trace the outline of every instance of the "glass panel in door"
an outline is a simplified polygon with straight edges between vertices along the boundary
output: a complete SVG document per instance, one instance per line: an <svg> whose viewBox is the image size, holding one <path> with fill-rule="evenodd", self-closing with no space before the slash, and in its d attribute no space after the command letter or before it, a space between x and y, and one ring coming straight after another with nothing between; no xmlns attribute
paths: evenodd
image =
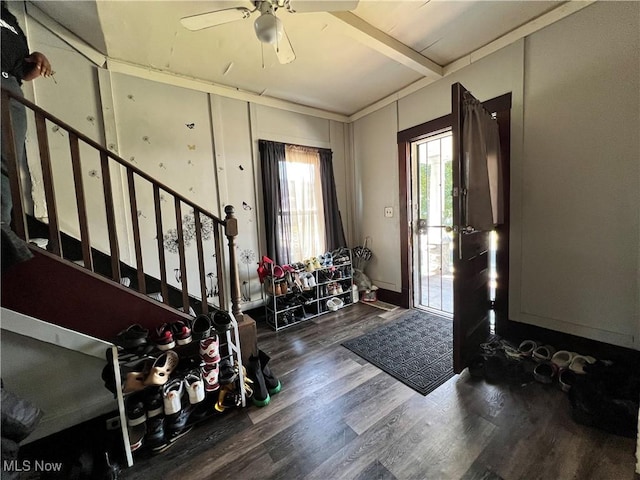
<svg viewBox="0 0 640 480"><path fill-rule="evenodd" d="M412 144L412 167L414 182L413 195L414 247L414 303L416 307L432 310L437 313L449 315L453 314L453 259L452 236L453 215L452 192L452 137L450 131L429 137Z"/></svg>

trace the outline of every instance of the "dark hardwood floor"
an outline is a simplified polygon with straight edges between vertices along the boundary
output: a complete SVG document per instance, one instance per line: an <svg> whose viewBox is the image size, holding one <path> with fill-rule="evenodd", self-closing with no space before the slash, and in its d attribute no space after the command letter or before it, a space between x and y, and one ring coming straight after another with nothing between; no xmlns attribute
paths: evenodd
<svg viewBox="0 0 640 480"><path fill-rule="evenodd" d="M323 479L385 480L390 479L462 479L466 480L521 479L633 479L635 466L635 440L613 435L572 422L568 398L558 387L532 383L522 386L488 384L471 378L466 371L424 397L341 346L341 342L395 319L403 310L385 312L365 304L358 304L296 327L275 333L262 324L258 324L259 346L272 357L270 366L285 386L265 408L250 407L232 411L197 426L166 452L150 458L137 458L134 467L123 472L123 479Z"/></svg>

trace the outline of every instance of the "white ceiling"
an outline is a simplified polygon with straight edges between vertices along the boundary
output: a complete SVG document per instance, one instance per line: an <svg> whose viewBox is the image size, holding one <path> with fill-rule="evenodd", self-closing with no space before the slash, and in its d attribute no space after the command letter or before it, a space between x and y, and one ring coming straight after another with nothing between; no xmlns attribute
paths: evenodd
<svg viewBox="0 0 640 480"><path fill-rule="evenodd" d="M183 17L225 8L244 6L253 10L252 3L244 0L206 1L46 1L31 2L53 19L110 59L196 79L343 115L352 115L424 78L435 80L447 72L446 67L550 11L563 8L565 2L535 1L402 1L362 0L352 12L290 13L284 9L277 10L298 58L286 66L279 63L271 46L261 44L254 35L253 24L258 12L246 19L194 32L184 28L179 20ZM294 7L305 0L290 0Z"/></svg>

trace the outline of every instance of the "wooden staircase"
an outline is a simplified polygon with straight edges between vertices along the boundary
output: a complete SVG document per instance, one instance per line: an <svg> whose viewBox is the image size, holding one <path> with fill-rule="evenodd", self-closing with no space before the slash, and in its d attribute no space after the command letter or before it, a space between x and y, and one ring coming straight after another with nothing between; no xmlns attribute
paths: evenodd
<svg viewBox="0 0 640 480"><path fill-rule="evenodd" d="M218 280L219 308L231 312L240 325L243 319L236 253L237 222L232 205L226 205L223 220L147 174L31 102L2 89L2 139L9 147L8 170L11 183L13 206L12 230L28 243L35 238L44 237L49 240L46 250L30 244L34 259L13 266L2 275L2 306L100 339L110 340L121 330L136 322L151 329L163 323L190 317L186 312L209 313L214 307L208 303L207 276L205 269L204 248L207 235L203 234L203 225L210 225ZM47 210L47 223L41 223L26 215L19 177L15 143L9 101L19 101L35 119ZM52 169L52 156L49 146L48 130L53 124L68 137L80 239L61 232ZM93 193L84 187L83 175L83 155L88 151L100 160L100 175L104 199L109 252L100 252L93 243L89 233L92 222L87 206L87 197ZM153 190L153 208L156 226L158 276L150 275L143 262L143 253L138 216L138 190L142 185ZM179 258L180 289L168 284L162 220L161 196L174 206L176 221L176 242ZM117 223L123 212L116 212L111 168L115 165L124 169L129 204L132 237L124 239L118 237ZM187 283L187 261L182 212L187 209L193 213L193 225L197 256L198 274L200 295L190 294ZM135 254L135 265L129 265L120 258L120 244L123 240L130 243ZM160 292L161 302L148 296L153 292ZM127 277L131 286L122 286L121 281ZM227 238L227 250L223 246L223 237ZM228 265L226 273L223 251Z"/></svg>

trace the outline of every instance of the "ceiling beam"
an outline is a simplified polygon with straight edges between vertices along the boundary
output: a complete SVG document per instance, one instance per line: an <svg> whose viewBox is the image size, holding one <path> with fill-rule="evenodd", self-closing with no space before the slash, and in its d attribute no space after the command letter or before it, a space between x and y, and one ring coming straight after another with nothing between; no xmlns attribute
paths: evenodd
<svg viewBox="0 0 640 480"><path fill-rule="evenodd" d="M342 21L345 28L345 33L358 41L401 64L419 73L424 76L435 77L439 78L443 76L443 67L441 66L385 33L366 22L351 12L330 12L331 15Z"/></svg>

